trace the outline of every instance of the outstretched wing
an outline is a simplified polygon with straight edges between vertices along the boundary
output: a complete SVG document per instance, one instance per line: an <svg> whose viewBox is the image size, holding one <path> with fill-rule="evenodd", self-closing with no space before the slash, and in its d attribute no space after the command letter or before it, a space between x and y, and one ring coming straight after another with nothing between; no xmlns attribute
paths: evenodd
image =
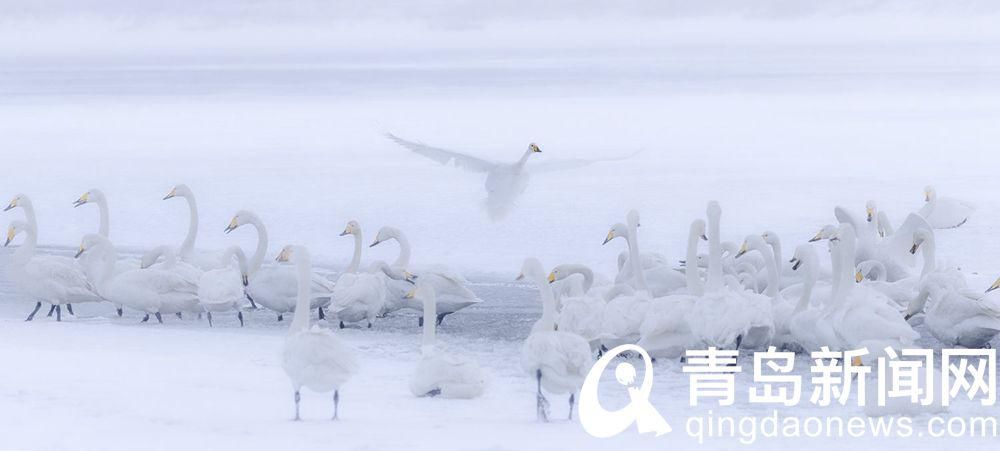
<svg viewBox="0 0 1000 451"><path fill-rule="evenodd" d="M424 144L403 139L396 136L391 133L386 133L387 138L402 146L420 155L435 161L443 165L449 165L450 162L454 167L474 172L488 172L496 167L497 163L445 149L428 146Z"/></svg>
<svg viewBox="0 0 1000 451"><path fill-rule="evenodd" d="M603 162L623 161L638 155L641 151L637 151L624 156L594 159L567 159L534 163L528 162L525 170L530 173L539 173L580 168L596 163Z"/></svg>

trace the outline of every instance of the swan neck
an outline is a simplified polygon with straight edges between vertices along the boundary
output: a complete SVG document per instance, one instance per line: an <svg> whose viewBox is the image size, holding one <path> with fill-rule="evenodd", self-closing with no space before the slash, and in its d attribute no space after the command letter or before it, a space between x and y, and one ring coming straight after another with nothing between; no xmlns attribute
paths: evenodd
<svg viewBox="0 0 1000 451"><path fill-rule="evenodd" d="M25 240L13 254L12 259L15 264L22 266L28 263L33 257L35 253L37 245L37 226L32 222L28 222L28 226L25 231Z"/></svg>
<svg viewBox="0 0 1000 451"><path fill-rule="evenodd" d="M634 278L637 290L648 290L647 285L640 257L641 255L638 248L637 237L637 225L633 223L628 224L629 230L628 242L629 254L629 262Z"/></svg>
<svg viewBox="0 0 1000 451"><path fill-rule="evenodd" d="M191 193L184 196L188 204L189 210L189 225L187 234L180 248L180 256L190 256L194 249L197 235L199 218L195 199Z"/></svg>
<svg viewBox="0 0 1000 451"><path fill-rule="evenodd" d="M768 284L764 293L767 297L776 298L779 293L779 281L777 265L771 250L764 246L758 250L765 256Z"/></svg>
<svg viewBox="0 0 1000 451"><path fill-rule="evenodd" d="M268 246L268 236L265 225L263 223L255 214L249 218L249 223L253 225L258 235L258 240L256 248L250 262L248 276L252 278L261 267L265 258Z"/></svg>
<svg viewBox="0 0 1000 451"><path fill-rule="evenodd" d="M809 306L812 292L814 288L817 279L815 266L816 258L809 258L803 267L804 273L803 287L800 299L795 308L796 313L804 311Z"/></svg>
<svg viewBox="0 0 1000 451"><path fill-rule="evenodd" d="M294 313L293 320L290 327L290 333L295 333L307 330L309 326L310 303L311 287L311 262L308 256L300 254L296 256L297 284L297 292L296 307Z"/></svg>
<svg viewBox="0 0 1000 451"><path fill-rule="evenodd" d="M928 275L935 270L936 262L936 249L934 237L931 233L921 246L924 261L921 276L923 277Z"/></svg>
<svg viewBox="0 0 1000 451"><path fill-rule="evenodd" d="M98 234L106 238L109 238L109 210L108 205L106 200L101 196L96 202L98 206L99 210L99 227Z"/></svg>
<svg viewBox="0 0 1000 451"><path fill-rule="evenodd" d="M715 215L710 215L708 219L709 235L709 258L707 284L707 290L714 291L722 288L722 284L723 274L721 260L720 229L719 218Z"/></svg>
<svg viewBox="0 0 1000 451"><path fill-rule="evenodd" d="M589 292L593 285L594 281L594 272L588 267L581 264L571 264L565 266L567 277L573 274L580 274L584 279L582 288L584 293Z"/></svg>
<svg viewBox="0 0 1000 451"><path fill-rule="evenodd" d="M554 295L551 287L545 278L539 275L535 277L535 282L539 289L543 306L540 323L544 331L550 331L555 330L555 314L556 304Z"/></svg>
<svg viewBox="0 0 1000 451"><path fill-rule="evenodd" d="M353 232L354 244L354 249L351 261L346 270L349 273L357 273L360 267L363 242L362 232L359 229Z"/></svg>
<svg viewBox="0 0 1000 451"><path fill-rule="evenodd" d="M433 347L435 343L436 323L437 314L436 311L436 293L427 293L423 299L423 328L422 345L425 347Z"/></svg>
<svg viewBox="0 0 1000 451"><path fill-rule="evenodd" d="M519 168L523 168L526 163L533 152L529 147L522 156L517 162L516 165Z"/></svg>
<svg viewBox="0 0 1000 451"><path fill-rule="evenodd" d="M697 260L697 252L698 240L700 239L698 230L692 228L689 237L686 255L685 272L687 288L690 294L699 295L703 294L704 288L699 274L699 270Z"/></svg>
<svg viewBox="0 0 1000 451"><path fill-rule="evenodd" d="M399 254L392 266L399 267L405 269L409 268L411 253L411 249L410 244L406 236L400 232L397 232L395 238L399 246Z"/></svg>

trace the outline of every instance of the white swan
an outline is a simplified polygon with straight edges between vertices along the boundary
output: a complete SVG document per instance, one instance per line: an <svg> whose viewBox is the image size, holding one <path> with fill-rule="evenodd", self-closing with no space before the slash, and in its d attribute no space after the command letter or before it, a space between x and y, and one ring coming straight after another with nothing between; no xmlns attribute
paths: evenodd
<svg viewBox="0 0 1000 451"><path fill-rule="evenodd" d="M423 333L421 351L421 358L410 381L411 392L416 396L440 396L446 398L456 398L469 399L478 397L484 392L486 384L485 374L478 364L464 355L449 352L436 346L435 332L436 326L431 320L423 323ZM424 317L436 317L436 303L434 289L430 284L421 281L415 288L406 294L407 298L412 299L418 296L423 300Z"/></svg>
<svg viewBox="0 0 1000 451"><path fill-rule="evenodd" d="M189 210L189 224L188 231L180 247L176 252L180 259L203 270L216 269L220 267L221 263L218 254L210 254L197 251L195 248L199 224L199 218L196 200L192 190L186 184L178 184L162 199L166 200L180 197L186 200Z"/></svg>
<svg viewBox="0 0 1000 451"><path fill-rule="evenodd" d="M232 246L224 251L223 259L231 261L235 257L237 265L236 269L230 266L204 272L199 280L197 293L202 308L207 312L207 316L210 327L213 327L213 313L237 312L237 317L242 328L244 324L244 318L241 310L247 298L246 291L249 267L246 256L239 246Z"/></svg>
<svg viewBox="0 0 1000 451"><path fill-rule="evenodd" d="M263 265L269 244L267 231L263 222L255 213L245 210L238 210L224 230L227 234L244 225L251 225L257 233L257 244L255 250L248 263L249 264L247 293L251 303L257 303L276 313L278 321L282 321L284 314L295 310L297 299L297 274L294 266L277 264ZM328 280L317 274L313 274L311 280L311 296L310 307L318 311L319 319L326 319L323 309L330 304L332 285Z"/></svg>
<svg viewBox="0 0 1000 451"><path fill-rule="evenodd" d="M799 278L790 267L784 264L782 244L780 238L776 232L772 231L764 231L761 236L766 244L770 245L774 263L777 269L779 288L783 289L800 282Z"/></svg>
<svg viewBox="0 0 1000 451"><path fill-rule="evenodd" d="M157 268L138 269L115 273L114 267L117 254L111 241L98 234L86 234L76 255L80 256L88 252L96 251L112 257L104 261L105 267L103 279L100 283L102 292L109 301L146 313L143 322L148 321L150 314L155 315L158 321L163 323L161 313L175 313L187 310L187 306L198 305L197 286L191 283L175 272Z"/></svg>
<svg viewBox="0 0 1000 451"><path fill-rule="evenodd" d="M557 313L557 324L558 330L574 333L588 341L593 352L600 348L601 340L603 319L606 303L599 290L593 289L594 274L591 269L581 264L562 264L553 268L547 279L551 285L567 280L574 275L581 275L583 279L579 294L562 297L562 308Z"/></svg>
<svg viewBox="0 0 1000 451"><path fill-rule="evenodd" d="M925 195L925 205L917 212L920 216L924 217L933 228L938 229L956 228L966 223L976 208L973 204L958 199L946 197L937 197L936 189L932 186L927 186L924 191Z"/></svg>
<svg viewBox="0 0 1000 451"><path fill-rule="evenodd" d="M557 394L569 393L569 418L572 419L574 401L576 392L582 384L592 363L590 348L586 340L578 335L568 332L555 330L555 300L546 278L546 274L540 262L533 258L527 258L522 266L521 274L518 279L529 278L539 289L543 306L541 319L533 326L532 331L522 346L521 363L524 370L536 380L536 408L538 419L542 421L548 421L548 402L542 390Z"/></svg>
<svg viewBox="0 0 1000 451"><path fill-rule="evenodd" d="M964 288L956 289L952 280L940 274L934 274L921 281L919 295L911 304L906 317L909 318L923 311L929 297L934 300L926 310L924 323L933 336L947 347L984 348L989 347L992 340L1000 334L1000 290L1000 278L984 293Z"/></svg>
<svg viewBox="0 0 1000 451"><path fill-rule="evenodd" d="M685 266L686 288L685 293L656 298L652 300L639 329L639 340L637 344L647 351L653 358L679 358L689 349L694 349L700 345L700 341L693 333L687 319L689 313L704 291L697 265ZM705 222L697 218L690 226L688 239L687 260L696 259L698 241L706 235Z"/></svg>
<svg viewBox="0 0 1000 451"><path fill-rule="evenodd" d="M339 390L357 371L358 365L352 350L330 331L316 326L310 327L309 311L312 297L312 274L310 257L306 248L299 246L285 246L276 258L280 262L292 262L295 266L298 285L297 290L295 312L286 337L282 353L282 362L284 371L291 381L294 392L295 410L295 420L299 420L300 390L304 387L319 393L333 392L334 409L333 420L339 417Z"/></svg>
<svg viewBox="0 0 1000 451"><path fill-rule="evenodd" d="M777 345L785 345L790 337L787 327L788 321L793 307L783 297L779 288L779 267L771 248L761 235L749 235L745 240L737 257L754 250L764 257L767 282L766 288L762 294L746 291L740 293L746 300L746 304L743 308L743 312L750 321L750 328L747 335L742 338L742 347L753 349L765 348L774 342L774 337L778 336Z"/></svg>
<svg viewBox="0 0 1000 451"><path fill-rule="evenodd" d="M640 329L642 322L646 316L652 297L646 281L646 271L642 269L640 253L637 240L637 231L639 224L638 214L633 210L627 214L628 225L624 231L620 230L620 224L613 226L604 243L618 237L624 237L627 243L629 256L626 262L626 267L630 268L631 280L621 281L625 284L632 286L635 290L634 294L618 296L608 301L605 310L602 327L603 344L607 347L611 348L624 343L636 343L640 337Z"/></svg>
<svg viewBox="0 0 1000 451"><path fill-rule="evenodd" d="M110 213L106 196L100 189L92 188L80 196L73 204L74 208L88 204L94 204L98 206L99 216L98 234L110 239L110 228L109 219ZM102 262L105 257L96 252L90 252L80 257L80 263L91 282L97 286L102 277L100 273L104 267ZM139 267L139 261L121 259L115 262L115 272L121 272ZM123 316L122 305L114 305L118 316Z"/></svg>
<svg viewBox="0 0 1000 451"><path fill-rule="evenodd" d="M789 318L788 327L792 339L787 348L809 352L819 351L824 346L834 349L842 348L840 340L826 314L829 307L829 302L832 297L833 285L828 285L817 290L817 281L819 261L815 248L811 245L805 244L797 247L791 262L793 270L803 273L803 283L799 299ZM830 253L834 268L839 269L842 260L838 250ZM832 283L837 284L836 278Z"/></svg>
<svg viewBox="0 0 1000 451"><path fill-rule="evenodd" d="M412 288L414 276L409 272L411 250L409 241L405 235L400 229L389 226L384 226L377 232L375 240L368 247L374 247L385 241L395 240L399 247L399 254L394 262L383 267L379 264L379 268L386 277L384 281L387 293L380 316L384 316L390 313L404 308L406 304L404 297Z"/></svg>
<svg viewBox="0 0 1000 451"><path fill-rule="evenodd" d="M26 238L22 245L16 250L11 259L12 269L9 276L22 293L37 303L25 321L31 321L44 302L52 304L55 308L57 322L61 320L61 306L84 302L98 302L103 300L97 289L87 278L78 264L71 259L60 256L44 256L35 254L37 243L37 227L31 222L17 220L10 222L4 246L8 246L18 234L24 233Z"/></svg>
<svg viewBox="0 0 1000 451"><path fill-rule="evenodd" d="M886 279L886 270L885 266L882 262L875 260L869 260L860 263L857 267L856 276L856 281L866 287L876 290L895 302L901 311L906 309L910 301L914 299L918 295L917 286L919 278L913 277L889 283Z"/></svg>
<svg viewBox="0 0 1000 451"><path fill-rule="evenodd" d="M527 166L528 159L532 154L542 152L536 144L531 143L520 159L512 163L500 163L458 152L429 146L400 138L388 132L386 137L398 144L420 155L444 165L450 164L459 169L486 174L485 188L487 192L487 198L485 202L490 218L495 221L503 219L509 212L517 199L526 190L530 175L548 171L577 168L604 161L617 161L629 158L635 154L623 157L587 160L583 159L571 159Z"/></svg>
<svg viewBox="0 0 1000 451"><path fill-rule="evenodd" d="M340 322L340 328L345 328L345 322L350 323L367 321L367 327L371 328L373 323L382 311L386 296L386 289L384 281L377 275L369 272L361 272L360 268L363 243L362 230L357 221L350 220L340 236L353 235L354 243L354 251L351 262L335 283L332 294L331 308Z"/></svg>

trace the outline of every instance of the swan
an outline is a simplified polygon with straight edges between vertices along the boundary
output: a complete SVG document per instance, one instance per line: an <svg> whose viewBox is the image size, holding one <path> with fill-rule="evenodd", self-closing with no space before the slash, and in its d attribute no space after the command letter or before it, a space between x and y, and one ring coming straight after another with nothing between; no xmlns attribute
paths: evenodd
<svg viewBox="0 0 1000 451"><path fill-rule="evenodd" d="M968 202L953 198L945 197L938 198L934 186L927 186L924 191L925 195L925 205L917 212L920 216L924 217L933 228L938 229L956 228L965 224L976 209L974 205Z"/></svg>
<svg viewBox="0 0 1000 451"><path fill-rule="evenodd" d="M551 286L568 279L574 275L582 275L583 283L578 294L562 298L562 309L557 311L557 324L558 330L574 333L588 341L593 352L599 350L601 340L603 318L606 302L599 290L593 288L594 275L591 269L581 264L562 264L553 268L547 278Z"/></svg>
<svg viewBox="0 0 1000 451"><path fill-rule="evenodd" d="M257 233L257 244L254 252L248 261L249 269L248 273L249 283L247 290L248 297L252 304L258 303L277 314L278 321L282 321L285 313L294 311L297 300L297 274L294 267L289 265L263 265L269 243L267 231L263 221L253 212L246 210L238 210L223 232L228 234L245 225L251 225ZM313 274L311 280L311 309L318 309L319 319L326 319L323 309L330 304L332 285L327 279L317 274Z"/></svg>
<svg viewBox="0 0 1000 451"><path fill-rule="evenodd" d="M651 302L646 314L639 328L639 339L637 344L647 351L653 358L678 358L683 356L688 349L692 349L700 345L700 341L693 333L687 319L688 314L705 290L696 265L685 266L686 289L684 293L655 298ZM696 259L699 239L705 238L706 228L704 220L696 219L691 224L688 237L687 260Z"/></svg>
<svg viewBox="0 0 1000 451"><path fill-rule="evenodd" d="M24 233L27 237L11 258L12 270L9 275L17 287L29 298L36 301L36 305L25 321L32 321L35 315L41 307L44 301L56 307L56 320L61 322L61 306L65 304L72 315L70 303L99 302L103 300L97 289L87 278L78 264L71 259L65 257L36 255L37 237L37 227L31 222L16 220L10 223L4 246L8 246L18 234Z"/></svg>
<svg viewBox="0 0 1000 451"><path fill-rule="evenodd" d="M361 227L357 221L351 219L340 236L353 236L354 242L354 251L351 262L336 282L333 289L331 307L340 322L339 326L343 329L346 322L351 323L367 320L367 328L371 328L374 321L382 310L386 295L386 289L384 281L375 274L368 272L360 272L363 239Z"/></svg>
<svg viewBox="0 0 1000 451"><path fill-rule="evenodd" d="M174 199L178 197L186 199L189 210L189 224L188 231L185 238L177 252L180 259L203 270L218 269L221 265L221 260L218 256L196 251L195 246L199 223L199 218L196 200L192 190L186 184L178 184L172 188L170 192L162 200Z"/></svg>
<svg viewBox="0 0 1000 451"><path fill-rule="evenodd" d="M203 270L179 259L173 247L166 245L161 245L151 249L141 256L139 268L144 269L157 266L167 270L173 271L192 283L197 284L204 272Z"/></svg>
<svg viewBox="0 0 1000 451"><path fill-rule="evenodd" d="M110 239L109 209L106 196L100 189L92 188L80 196L73 204L74 208L89 204L97 204L99 211L99 219L98 234ZM96 252L92 252L80 257L80 263L89 279L96 285L101 278L100 272L104 266L101 262L105 257ZM121 272L139 267L139 262L132 260L120 260L115 263L115 272ZM118 316L123 316L122 305L114 305Z"/></svg>
<svg viewBox="0 0 1000 451"><path fill-rule="evenodd" d="M721 208L717 201L710 201L707 208L709 248L709 265L704 294L695 303L688 315L687 319L695 336L706 346L712 346L725 349L740 349L744 343L757 347L770 341L774 330L773 324L766 321L758 323L757 307L748 303L742 292L735 291L724 285L724 277L721 259L720 228Z"/></svg>
<svg viewBox="0 0 1000 451"><path fill-rule="evenodd" d="M607 303L602 324L602 334L605 347L611 348L624 343L633 343L638 342L641 324L647 313L651 297L646 278L646 271L641 268L641 259L637 241L638 215L633 209L627 215L628 224L624 231L620 230L620 223L613 226L604 243L618 237L625 237L629 256L626 262L626 268L630 268L631 279L621 282L630 285L636 290L634 294L615 297Z"/></svg>
<svg viewBox="0 0 1000 451"><path fill-rule="evenodd" d="M856 255L855 265L870 260L880 261L886 268L886 281L894 282L912 277L911 268L915 263L915 259L909 251L912 245L912 235L919 230L931 230L931 227L924 218L916 214L910 214L897 230L869 247L864 255ZM838 230L837 226L826 225L808 242L814 242L834 237ZM855 222L845 220L842 224Z"/></svg>
<svg viewBox="0 0 1000 451"><path fill-rule="evenodd" d="M465 286L465 281L445 273L437 272L428 272L414 275L418 280L424 281L434 287L436 293L437 315L435 322L439 327L447 316L465 308L485 302ZM416 309L420 308L414 303L406 304L406 308ZM418 325L422 326L425 318L421 315L418 320ZM418 298L414 298L415 301L423 301Z"/></svg>
<svg viewBox="0 0 1000 451"><path fill-rule="evenodd" d="M421 358L410 381L411 392L416 396L440 396L446 398L455 398L470 399L478 397L484 392L486 384L486 375L476 362L463 355L449 352L436 346L435 325L431 320L423 323L423 333L421 351ZM409 299L420 297L423 301L424 317L435 317L436 300L433 286L422 281L405 296Z"/></svg>
<svg viewBox="0 0 1000 451"><path fill-rule="evenodd" d="M947 347L982 348L989 348L992 340L1000 334L1000 290L1000 278L984 292L961 288L956 289L952 280L945 275L935 274L921 280L920 294L911 304L906 313L907 319L923 311L929 297L933 299L925 314L924 323L933 336Z"/></svg>
<svg viewBox="0 0 1000 451"><path fill-rule="evenodd" d="M633 265L627 261L623 271L619 275L625 277L617 282L631 279L639 281L631 275L642 272L642 287L634 286L639 290L646 290L653 297L664 296L685 288L686 284L685 276L671 267L668 263L668 259L657 254L645 254L638 251L637 231L639 226L639 212L631 209L627 214L627 222L625 231L620 229L620 223L613 226L605 240L605 244L618 237L625 238L630 248L635 248L636 252L629 251L629 260L635 255L639 265ZM646 263L647 256L652 257L656 263L650 264Z"/></svg>
<svg viewBox="0 0 1000 451"><path fill-rule="evenodd" d="M386 137L401 146L415 153L444 165L452 165L457 168L473 172L486 174L485 187L487 194L485 204L490 218L494 221L502 220L509 213L517 199L526 190L531 174L583 167L597 162L618 161L630 158L636 154L621 157L598 159L571 159L527 166L529 158L536 153L541 153L540 149L535 143L530 144L519 160L512 163L500 163L458 152L429 146L418 142L408 141L387 132Z"/></svg>
<svg viewBox="0 0 1000 451"><path fill-rule="evenodd" d="M840 340L826 314L826 309L832 296L833 286L837 284L837 279L831 281L832 285L825 286L818 290L816 286L819 266L819 260L815 248L807 243L797 247L791 261L793 270L803 273L803 282L798 301L788 320L788 329L791 336L791 343L786 347L810 353L821 350L823 346L835 349L841 349ZM835 268L839 269L840 259L839 249L831 253L832 262ZM819 305L813 306L814 302Z"/></svg>
<svg viewBox="0 0 1000 451"><path fill-rule="evenodd" d="M244 318L241 309L246 299L246 288L248 284L248 265L246 257L242 249L237 246L232 246L224 251L223 259L231 261L235 257L237 264L237 268L227 267L204 272L200 278L197 292L201 307L207 312L207 316L210 327L213 327L213 311L218 313L236 311L241 327L244 327Z"/></svg>
<svg viewBox="0 0 1000 451"><path fill-rule="evenodd" d="M771 249L771 253L777 270L779 289L787 287L800 282L798 277L788 266L783 264L782 247L781 241L777 233L773 231L764 231L761 236L765 243L769 245Z"/></svg>
<svg viewBox="0 0 1000 451"><path fill-rule="evenodd" d="M522 368L536 380L536 410L539 421L548 421L548 402L543 393L543 388L550 393L559 394L569 393L569 418L572 419L575 394L582 384L592 364L591 348L585 339L573 333L555 330L555 300L546 278L546 274L540 262L534 258L527 258L523 264L518 280L527 278L534 283L539 290L543 306L541 319L535 323L530 334L523 343L521 354Z"/></svg>
<svg viewBox="0 0 1000 451"><path fill-rule="evenodd" d="M776 335L778 336L778 345L783 345L789 342L788 321L793 307L783 297L779 288L779 261L775 259L771 247L761 235L749 235L745 239L737 258L749 252L755 251L762 255L766 263L765 268L768 282L763 293L745 292L741 293L746 300L746 304L743 308L744 312L750 320L750 330L743 340L742 346L752 349L765 348L773 342Z"/></svg>
<svg viewBox="0 0 1000 451"><path fill-rule="evenodd" d="M395 240L399 247L399 254L396 260L385 269L381 268L383 273L392 274L388 279L384 280L387 292L386 298L379 316L384 316L390 313L401 309L405 307L404 297L412 287L412 274L408 272L411 252L409 241L403 232L397 228L389 226L384 226L378 230L375 240L368 247L374 247L385 241Z"/></svg>
<svg viewBox="0 0 1000 451"><path fill-rule="evenodd" d="M896 303L900 310L905 310L911 300L915 298L918 294L916 286L919 281L917 277L900 280L895 282L888 282L886 279L886 270L885 266L882 262L875 260L869 260L861 263L857 266L856 277L856 281L864 286L871 288L881 293Z"/></svg>
<svg viewBox="0 0 1000 451"><path fill-rule="evenodd" d="M298 285L293 318L282 351L282 366L292 385L294 391L295 411L295 420L299 421L300 391L302 386L318 393L333 392L334 409L333 420L339 419L339 390L357 371L358 365L352 350L329 330L314 326L310 327L309 308L313 298L312 281L313 277L309 252L305 247L289 245L282 249L277 258L277 262L289 262L295 265Z"/></svg>
<svg viewBox="0 0 1000 451"><path fill-rule="evenodd" d="M114 262L117 258L116 250L110 240L98 234L86 234L82 240L76 257L95 251L111 257L104 260L105 268L103 279L100 281L101 291L109 301L146 313L142 321L147 322L151 313L162 324L162 313L176 313L191 305L198 305L197 286L191 283L175 272L155 267L151 268L129 270L119 273L114 272Z"/></svg>

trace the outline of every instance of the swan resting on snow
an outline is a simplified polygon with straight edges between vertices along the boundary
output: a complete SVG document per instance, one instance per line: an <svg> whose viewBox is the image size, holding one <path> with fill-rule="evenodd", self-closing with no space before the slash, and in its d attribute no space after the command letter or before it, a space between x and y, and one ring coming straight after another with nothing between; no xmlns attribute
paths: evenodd
<svg viewBox="0 0 1000 451"><path fill-rule="evenodd" d="M459 152L430 146L418 142L408 141L387 132L386 137L404 148L444 165L450 164L457 168L468 171L486 174L485 188L487 192L486 207L491 219L495 221L502 220L509 212L517 199L526 189L531 175L544 172L583 167L597 162L625 160L635 154L623 157L599 159L569 159L528 166L528 160L530 156L541 151L537 144L531 143L520 159L512 163L501 163Z"/></svg>
<svg viewBox="0 0 1000 451"><path fill-rule="evenodd" d="M296 304L293 317L282 351L284 371L291 381L294 392L295 410L295 420L300 420L299 408L301 397L300 390L304 387L319 393L333 392L334 410L333 419L337 420L339 413L339 390L357 371L357 364L353 351L329 330L316 326L310 327L309 308L312 295L311 284L312 273L310 257L306 248L299 246L286 246L277 257L278 262L292 262L296 268L298 286Z"/></svg>
<svg viewBox="0 0 1000 451"><path fill-rule="evenodd" d="M925 188L925 205L919 210L918 214L926 219L933 228L938 229L956 228L966 223L971 215L975 210L975 206L970 203L957 199L946 197L937 197L936 190L932 185Z"/></svg>
<svg viewBox="0 0 1000 451"><path fill-rule="evenodd" d="M480 396L485 390L486 380L484 372L476 362L462 355L446 351L436 345L435 332L436 327L433 321L426 321L423 325L423 333L421 351L421 357L410 383L411 392L418 397L428 396L433 397L472 399ZM436 300L433 286L425 282L421 282L405 296L411 300L418 295L423 298L424 317L435 317Z"/></svg>

